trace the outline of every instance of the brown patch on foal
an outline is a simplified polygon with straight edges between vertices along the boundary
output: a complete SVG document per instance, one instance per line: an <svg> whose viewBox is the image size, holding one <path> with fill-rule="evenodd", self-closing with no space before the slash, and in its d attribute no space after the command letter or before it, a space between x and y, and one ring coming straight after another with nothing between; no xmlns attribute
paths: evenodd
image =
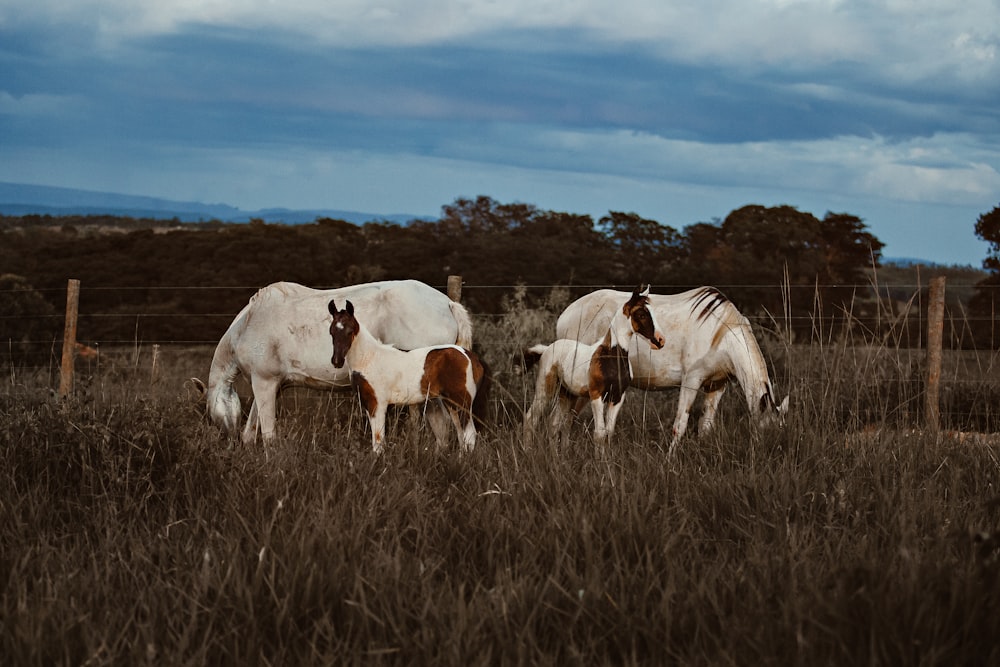
<svg viewBox="0 0 1000 667"><path fill-rule="evenodd" d="M374 389L361 373L352 371L351 380L352 386L358 394L361 404L363 408L369 416L374 414L378 406L378 401Z"/></svg>
<svg viewBox="0 0 1000 667"><path fill-rule="evenodd" d="M458 348L448 347L430 350L424 362L424 373L421 379L421 389L428 398L443 398L461 408L463 422L471 408L472 398L466 387L466 370L470 359ZM477 369L473 368L473 378ZM484 372L480 366L480 373Z"/></svg>
<svg viewBox="0 0 1000 667"><path fill-rule="evenodd" d="M589 396L592 401L601 398L606 402L613 404L620 402L631 381L629 370L627 350L618 346L601 345L595 351L591 359L589 370Z"/></svg>

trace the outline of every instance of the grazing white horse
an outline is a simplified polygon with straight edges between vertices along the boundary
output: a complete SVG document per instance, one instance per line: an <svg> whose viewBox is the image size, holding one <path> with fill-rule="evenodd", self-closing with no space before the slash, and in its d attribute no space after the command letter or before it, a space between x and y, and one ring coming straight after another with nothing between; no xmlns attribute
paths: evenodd
<svg viewBox="0 0 1000 667"><path fill-rule="evenodd" d="M472 345L472 324L466 309L435 288L415 280L375 282L327 290L316 290L295 283L279 282L260 289L236 317L218 344L212 362L207 388L196 378L194 383L205 391L208 412L212 420L230 432L238 431L242 413L240 400L233 383L241 372L248 378L253 392L253 402L241 437L244 443L253 443L259 432L266 442L274 438L277 395L283 386L297 385L329 390L348 390L351 386L349 372L330 365L329 316L327 305L331 299L351 299L368 324L373 335L384 342L406 348L452 343L467 347Z"/></svg>
<svg viewBox="0 0 1000 667"><path fill-rule="evenodd" d="M788 396L777 405L765 361L748 321L724 295L713 287L701 287L678 294L649 296L652 311L665 327L666 343L661 349L655 350L632 344L628 350L633 372L633 386L648 390L679 386L680 391L669 450L671 456L686 430L691 408L699 390L705 391L704 408L699 427L701 433L711 430L719 403L729 382L735 379L742 388L750 412L764 422L783 418L788 406ZM577 339L585 343L597 341L606 330L619 304L628 296L627 292L604 289L585 295L568 306L559 317L556 328L556 337Z"/></svg>
<svg viewBox="0 0 1000 667"><path fill-rule="evenodd" d="M589 344L562 337L551 344L533 346L523 353L528 367L536 360L540 364L533 402L526 414L524 425L526 436L530 435L544 412L558 395L557 405L552 405L552 426L561 429L569 415L574 399L589 399L594 418L594 437L599 449L612 437L617 417L624 401L624 395L632 380L632 365L629 359L629 349L634 338L643 337L651 349L660 349L665 345L664 335L650 306L647 288L633 292L630 298L619 300L601 341Z"/></svg>
<svg viewBox="0 0 1000 667"><path fill-rule="evenodd" d="M386 412L389 405L420 405L439 398L451 417L464 451L470 452L474 449L477 435L472 411L480 415L485 404L485 391L488 386L487 369L478 356L470 350L457 345L438 345L403 351L378 341L356 317L353 303L348 300L343 310L339 310L332 299L327 306L332 317L329 330L333 343L332 365L338 369L346 367L350 372L352 384L368 417L372 433L372 449L378 455L384 450ZM443 429L430 422L440 445L444 444ZM433 411L428 414L428 421L441 414Z"/></svg>

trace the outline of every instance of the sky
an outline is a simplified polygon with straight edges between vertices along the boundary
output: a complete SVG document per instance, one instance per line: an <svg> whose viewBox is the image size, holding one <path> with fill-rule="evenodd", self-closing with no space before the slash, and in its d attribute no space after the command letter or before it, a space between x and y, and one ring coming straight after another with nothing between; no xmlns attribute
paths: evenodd
<svg viewBox="0 0 1000 667"><path fill-rule="evenodd" d="M980 266L990 247L973 233L977 218L1000 204L1000 0L420 0L0 0L0 180L238 206L249 211L263 208L330 209L436 217L459 197L489 196L501 203L523 202L548 210L603 216L612 211L632 212L681 230L689 223L719 221L744 204L791 205L822 218L827 212L856 214L885 245L884 256Z"/></svg>

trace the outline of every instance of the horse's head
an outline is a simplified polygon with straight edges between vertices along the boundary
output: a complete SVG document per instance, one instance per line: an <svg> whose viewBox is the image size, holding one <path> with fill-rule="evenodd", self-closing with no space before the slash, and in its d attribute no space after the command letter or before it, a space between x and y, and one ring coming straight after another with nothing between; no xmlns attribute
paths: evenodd
<svg viewBox="0 0 1000 667"><path fill-rule="evenodd" d="M348 300L343 310L338 310L333 299L327 305L332 318L329 331L333 342L333 355L331 360L334 367L339 369L344 366L347 354L351 347L360 329L360 325L355 317L353 304Z"/></svg>
<svg viewBox="0 0 1000 667"><path fill-rule="evenodd" d="M640 284L633 293L630 299L623 307L623 314L628 318L635 333L645 338L653 349L662 349L665 344L665 337L656 320L649 302L649 284L643 289Z"/></svg>
<svg viewBox="0 0 1000 667"><path fill-rule="evenodd" d="M789 395L785 397L779 405L775 402L770 385L768 385L767 389L760 399L759 404L760 413L759 417L761 426L768 426L774 424L780 426L784 426L786 416L788 412L789 400Z"/></svg>

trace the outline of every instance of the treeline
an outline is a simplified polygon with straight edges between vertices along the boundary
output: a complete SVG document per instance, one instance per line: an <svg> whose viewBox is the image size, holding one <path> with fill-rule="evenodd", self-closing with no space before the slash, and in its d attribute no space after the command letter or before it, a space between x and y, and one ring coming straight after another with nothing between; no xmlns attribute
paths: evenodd
<svg viewBox="0 0 1000 667"><path fill-rule="evenodd" d="M442 286L449 274L460 274L469 286L528 284L528 299L541 299L552 285L578 286L580 294L599 284L627 287L646 281L665 293L704 284L718 285L748 315L770 314L778 318L792 313L791 326L807 336L817 326L813 317L820 302L826 315L875 330L880 325L879 298L869 289L871 270L880 264L883 245L856 215L829 212L821 219L790 206L770 207L751 205L733 211L724 220L694 224L678 230L632 213L612 212L595 222L590 216L544 210L522 203L501 203L484 196L445 205L438 221L372 222L362 225L322 217L311 224L285 225L252 221L248 224L204 223L81 216L54 219L49 216L0 217L0 306L20 316L0 318L0 337L7 341L58 335L62 310L67 278L81 279L81 336L94 340L216 340L255 288L283 279L323 288L382 279L412 278ZM496 313L502 308L503 290L468 290L463 300L474 313ZM26 290L34 290L42 297L25 306ZM966 269L968 284L977 280L976 270Z"/></svg>

